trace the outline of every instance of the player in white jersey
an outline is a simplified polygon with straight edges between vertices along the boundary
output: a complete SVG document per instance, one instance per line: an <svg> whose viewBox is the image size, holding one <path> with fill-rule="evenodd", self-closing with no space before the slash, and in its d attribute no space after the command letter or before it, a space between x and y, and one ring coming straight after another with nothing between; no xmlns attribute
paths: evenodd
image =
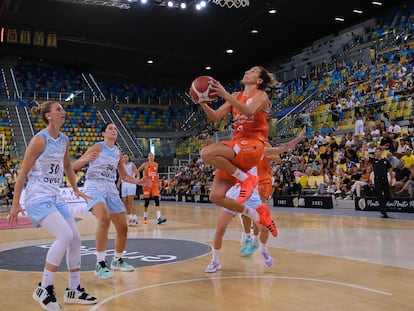
<svg viewBox="0 0 414 311"><path fill-rule="evenodd" d="M8 216L10 224L16 224L18 220L18 214L26 214L20 205L20 200L24 185L27 179L24 201L26 213L34 225L43 227L46 231L55 236L56 240L52 244L47 253L42 279L32 296L45 310L62 310L55 296L53 282L55 274L65 254L69 274L68 287L65 292L64 303L73 304L94 304L98 302L97 298L86 293L84 289L80 287L80 257L81 237L73 217L67 205L61 196L59 188L63 180L63 173L65 173L74 191L74 194L87 200L87 196L78 189L74 172L69 158L69 138L59 131L65 120L65 111L59 102L53 101L46 101L39 107L33 107L31 112L40 114L47 127L35 135L28 146L16 181L12 207Z"/></svg>
<svg viewBox="0 0 414 311"><path fill-rule="evenodd" d="M126 245L128 228L125 215L125 207L121 199L115 182L117 177L117 170L121 179L127 182L142 185L151 185L150 181L133 177L128 175L123 164L120 160L120 151L115 144L118 134L116 126L111 123L107 123L102 127L101 132L104 140L93 145L73 164L75 170L79 169L87 164L89 164L85 177L86 178L84 192L93 199L88 199L88 210L92 212L98 222L95 239L97 260L95 274L98 278L103 279L112 278L112 273L107 266L105 261L108 238L108 233L111 220L114 225L116 232L114 257L111 262L111 270L131 271L135 268L123 260L122 255Z"/></svg>
<svg viewBox="0 0 414 311"><path fill-rule="evenodd" d="M119 178L117 183L117 187L121 189L121 196L125 206L127 214L128 220L128 226L135 226L138 224L134 202L135 197L137 188L137 184L127 182ZM138 170L135 164L131 162L128 154L122 154L122 160L123 164L128 175L134 177L139 176Z"/></svg>

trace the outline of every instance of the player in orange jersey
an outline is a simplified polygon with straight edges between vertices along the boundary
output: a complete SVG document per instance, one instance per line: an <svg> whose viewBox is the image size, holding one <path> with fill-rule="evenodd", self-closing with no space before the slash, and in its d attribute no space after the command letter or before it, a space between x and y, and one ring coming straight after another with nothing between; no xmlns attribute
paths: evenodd
<svg viewBox="0 0 414 311"><path fill-rule="evenodd" d="M280 154L296 145L300 141L302 140L306 132L306 128L304 128L298 137L279 147L271 147L270 144L266 143L265 152L266 157L263 158L258 168L259 178L260 180L258 189L260 196L262 202L266 202L270 197L273 191L272 183L271 181L272 177L271 164L270 159L277 163L281 162L279 155ZM228 225L237 213L230 210L223 208L220 212L217 223L212 252L212 260L205 270L206 273L212 273L222 269L219 261L219 257L224 235ZM258 236L257 244L266 266L271 267L274 262L273 258L269 253L266 246L269 234L269 231L262 226L258 226L254 225L254 234ZM244 242L240 252L245 256L251 256L256 248L255 249L254 241L245 239L250 242ZM243 215L242 222L245 232L250 235L251 225L251 219ZM237 193L237 185L231 188L227 193L227 196L233 196L232 192ZM246 203L247 206L252 200L251 197ZM259 200L257 204L261 204ZM243 237L246 237L244 233Z"/></svg>
<svg viewBox="0 0 414 311"><path fill-rule="evenodd" d="M264 143L268 135L267 117L271 107L271 103L265 90L267 87L275 85L276 81L274 76L261 66L256 66L246 71L241 81L244 87L243 91L229 94L218 81L213 80L210 87L212 94L222 97L226 102L217 109L211 108L208 103L200 103L208 118L215 122L232 113L234 125L234 135L231 141L209 144L201 149L201 156L205 163L217 168L210 194L210 200L214 203L233 211L244 214L268 228L272 235L276 236L276 227L270 216L270 211L267 205L263 204L255 209L248 208L242 204L249 199L258 183L257 166L263 156L264 148ZM226 192L237 182L241 184L239 197L235 199L226 197Z"/></svg>
<svg viewBox="0 0 414 311"><path fill-rule="evenodd" d="M154 154L149 152L148 157L148 161L141 164L138 170L139 175L143 170L144 178L151 180L152 185L148 187L142 187L143 191L143 195L145 200L144 207L143 224L148 224L147 216L148 218L148 208L150 199L153 198L157 209L156 214L157 212L157 224L161 224L166 222L167 218L161 217L160 200L159 186L158 173L158 164L154 160Z"/></svg>

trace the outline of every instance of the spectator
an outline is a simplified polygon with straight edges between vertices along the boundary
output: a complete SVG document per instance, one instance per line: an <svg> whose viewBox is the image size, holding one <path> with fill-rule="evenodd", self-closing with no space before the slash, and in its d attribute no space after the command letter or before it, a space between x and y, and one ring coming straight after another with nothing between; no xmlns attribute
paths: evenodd
<svg viewBox="0 0 414 311"><path fill-rule="evenodd" d="M404 160L400 159L399 158L399 163L397 167L393 170L395 174L395 182L392 186L391 191L392 189L393 194L397 195L398 192L404 187L405 183L409 180L411 173L410 169L406 167L405 166Z"/></svg>

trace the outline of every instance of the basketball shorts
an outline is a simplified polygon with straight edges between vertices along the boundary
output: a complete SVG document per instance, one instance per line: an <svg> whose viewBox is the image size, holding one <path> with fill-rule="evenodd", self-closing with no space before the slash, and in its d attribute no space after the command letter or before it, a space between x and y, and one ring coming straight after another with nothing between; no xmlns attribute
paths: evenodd
<svg viewBox="0 0 414 311"><path fill-rule="evenodd" d="M236 155L233 161L233 164L243 171L248 172L252 168L257 166L262 158L264 153L264 145L263 141L257 139L245 138L239 138L234 140L221 142L228 146L232 147L236 154ZM215 177L216 178L224 179L233 181L235 184L236 179L229 174L221 170L217 170Z"/></svg>
<svg viewBox="0 0 414 311"><path fill-rule="evenodd" d="M267 200L269 199L273 191L273 187L272 182L270 179L266 179L264 180L260 180L259 183L258 188L259 194Z"/></svg>
<svg viewBox="0 0 414 311"><path fill-rule="evenodd" d="M160 196L159 191L158 185L157 184L149 187L143 187L143 197L147 199L148 198Z"/></svg>
<svg viewBox="0 0 414 311"><path fill-rule="evenodd" d="M64 219L68 219L68 218L72 217L71 211L66 203L62 198L48 197L41 197L43 198L38 198L34 200L25 200L25 209L28 217L35 227L40 227L40 221L47 217L49 215L57 211L62 215Z"/></svg>
<svg viewBox="0 0 414 311"><path fill-rule="evenodd" d="M137 187L136 184L134 184L123 182L121 188L121 197L135 196Z"/></svg>

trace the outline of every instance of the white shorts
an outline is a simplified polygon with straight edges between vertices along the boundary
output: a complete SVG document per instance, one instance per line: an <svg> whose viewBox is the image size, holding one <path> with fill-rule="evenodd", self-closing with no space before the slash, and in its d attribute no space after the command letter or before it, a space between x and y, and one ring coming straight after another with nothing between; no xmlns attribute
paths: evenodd
<svg viewBox="0 0 414 311"><path fill-rule="evenodd" d="M257 186L256 186L253 191L252 195L251 196L244 204L246 207L251 208L255 208L262 204L262 202L258 191ZM240 184L236 184L230 188L226 193L226 197L231 198L235 200L239 197L240 191ZM238 213L237 212L230 210L226 208L223 208L224 210L232 215L236 215Z"/></svg>
<svg viewBox="0 0 414 311"><path fill-rule="evenodd" d="M130 183L122 182L121 187L121 197L135 196L136 194L137 185L135 184Z"/></svg>

